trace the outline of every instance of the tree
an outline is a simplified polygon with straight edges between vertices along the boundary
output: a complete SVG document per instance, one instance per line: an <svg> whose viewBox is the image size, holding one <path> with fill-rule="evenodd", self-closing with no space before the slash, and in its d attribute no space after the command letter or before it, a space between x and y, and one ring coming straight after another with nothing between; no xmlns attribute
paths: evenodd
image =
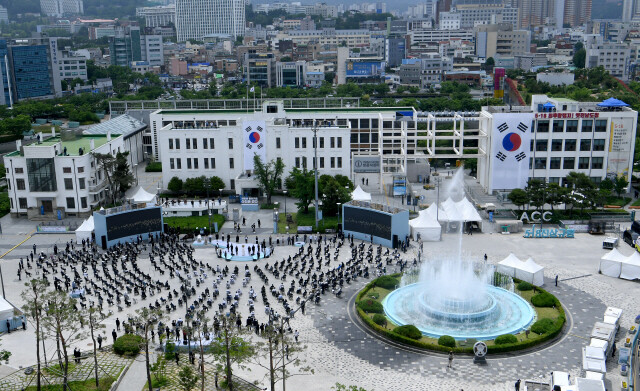
<svg viewBox="0 0 640 391"><path fill-rule="evenodd" d="M298 354L306 349L306 346L302 346L295 342L284 330L283 323L278 327L271 324L266 326L263 336L265 341L255 343L257 351L262 354L256 355L254 359L255 363L268 371L266 375L269 379L270 385L270 391L275 391L276 383L282 379L282 389L286 390L286 380L290 377L307 373L314 373L313 369L308 366L303 366L303 362L299 359ZM297 367L300 373L294 374L288 371L287 367Z"/></svg>
<svg viewBox="0 0 640 391"><path fill-rule="evenodd" d="M337 383L332 387L332 391L367 391L366 389L354 385L348 386L338 383Z"/></svg>
<svg viewBox="0 0 640 391"><path fill-rule="evenodd" d="M309 205L315 198L315 171L310 171L305 168L301 170L296 167L294 167L291 171L288 178L285 180L285 184L291 195L297 199L296 206L297 204L299 210L303 210L303 213L308 214L309 212Z"/></svg>
<svg viewBox="0 0 640 391"><path fill-rule="evenodd" d="M279 185L285 166L281 159L274 159L264 165L257 153L254 157L254 173L257 178L260 187L267 197L267 204L271 204L271 198L275 190Z"/></svg>
<svg viewBox="0 0 640 391"><path fill-rule="evenodd" d="M125 193L132 186L135 181L135 179L130 169L129 164L127 158L129 152L123 152L125 153L117 152L115 159L115 170L113 174L113 179L116 186L116 194Z"/></svg>
<svg viewBox="0 0 640 391"><path fill-rule="evenodd" d="M136 310L136 315L134 319L135 324L140 325L143 332L141 346L145 353L145 360L147 380L149 391L153 391L152 384L150 363L149 356L149 347L150 333L156 323L163 320L163 316L161 310L157 309L152 310L146 306Z"/></svg>
<svg viewBox="0 0 640 391"><path fill-rule="evenodd" d="M484 64L484 70L490 73L493 73L493 69L495 66L495 59L492 57L488 57L490 58L487 58Z"/></svg>
<svg viewBox="0 0 640 391"><path fill-rule="evenodd" d="M223 180L219 177L218 176L214 176L210 178L211 191L212 190L217 191L219 191L225 188L225 184Z"/></svg>
<svg viewBox="0 0 640 391"><path fill-rule="evenodd" d="M618 197L621 197L621 194L626 190L629 183L627 179L624 175L619 175L621 176L616 177L614 184L614 189Z"/></svg>
<svg viewBox="0 0 640 391"><path fill-rule="evenodd" d="M348 187L351 191L355 189L355 187L353 183L347 176L339 174L338 174L334 176L335 180L343 187Z"/></svg>
<svg viewBox="0 0 640 391"><path fill-rule="evenodd" d="M175 176L170 179L170 180L167 186L167 189L172 192L177 193L181 191L183 187L183 182L179 177Z"/></svg>
<svg viewBox="0 0 640 391"><path fill-rule="evenodd" d="M199 377L197 373L195 373L191 367L187 365L182 367L178 374L178 383L181 388L185 391L190 391L194 389L198 381Z"/></svg>
<svg viewBox="0 0 640 391"><path fill-rule="evenodd" d="M510 201L520 209L524 206L529 203L529 195L526 191L522 189L516 188L511 191L507 197Z"/></svg>
<svg viewBox="0 0 640 391"><path fill-rule="evenodd" d="M24 305L25 315L35 321L36 341L37 370L36 373L36 390L41 391L41 360L40 352L41 330L41 322L45 304L44 295L47 288L47 280L43 279L33 279L25 283L26 289L20 294L25 304Z"/></svg>
<svg viewBox="0 0 640 391"><path fill-rule="evenodd" d="M545 199L547 203L551 206L551 210L553 211L555 205L563 204L566 200L566 197L569 192L567 188L561 186L557 183L549 183L546 188L546 195Z"/></svg>
<svg viewBox="0 0 640 391"><path fill-rule="evenodd" d="M578 68L585 68L586 58L586 51L584 48L580 48L580 49L575 51L573 58L573 62L575 67Z"/></svg>
<svg viewBox="0 0 640 391"><path fill-rule="evenodd" d="M46 292L44 296L44 300L47 304L45 308L44 316L42 319L45 330L56 339L56 349L60 368L63 373L63 379L62 390L68 389L69 352L69 348L72 344L85 338L85 336L82 332L83 322L82 318L76 308L76 300L72 298L64 291L55 290Z"/></svg>
<svg viewBox="0 0 640 391"><path fill-rule="evenodd" d="M98 360L97 359L97 343L94 333L94 331L102 329L106 327L103 323L112 313L103 314L97 307L90 307L82 312L85 313L81 316L88 320L90 335L93 345L94 366L96 389L99 389Z"/></svg>
<svg viewBox="0 0 640 391"><path fill-rule="evenodd" d="M351 194L349 190L342 186L340 184L336 179L332 178L322 189L322 204L321 208L324 214L329 215L337 215L339 210L338 204L343 204L351 200Z"/></svg>
<svg viewBox="0 0 640 391"><path fill-rule="evenodd" d="M20 114L13 118L6 118L0 122L0 133L4 134L8 134L21 135L22 133L31 129L31 120L28 115Z"/></svg>
<svg viewBox="0 0 640 391"><path fill-rule="evenodd" d="M545 206L546 200L546 184L544 181L535 179L530 179L527 186L526 190L528 195L530 204L536 207L541 208Z"/></svg>
<svg viewBox="0 0 640 391"><path fill-rule="evenodd" d="M216 370L220 372L225 371L227 383L230 391L234 390L232 366L237 364L241 369L246 368L245 364L255 353L252 343L243 339L242 336L248 332L247 329L238 328L234 325L238 317L234 312L227 316L221 316L222 320L221 325L218 320L214 320L214 328L219 329L218 337L214 339L210 345L210 351L216 364Z"/></svg>
<svg viewBox="0 0 640 391"><path fill-rule="evenodd" d="M573 191L566 197L571 206L571 212L575 206L576 207L580 208L582 215L583 210L594 202L596 189L594 184L588 176L584 173L570 172L566 177L567 184Z"/></svg>

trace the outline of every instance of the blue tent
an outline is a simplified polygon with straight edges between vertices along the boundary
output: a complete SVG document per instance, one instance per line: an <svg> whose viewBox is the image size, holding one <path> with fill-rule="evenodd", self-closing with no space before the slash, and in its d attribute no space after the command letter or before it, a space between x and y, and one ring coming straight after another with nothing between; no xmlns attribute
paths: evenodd
<svg viewBox="0 0 640 391"><path fill-rule="evenodd" d="M616 108L617 107L627 107L630 105L620 100L613 98L609 98L602 102L597 104L597 106L602 107Z"/></svg>
<svg viewBox="0 0 640 391"><path fill-rule="evenodd" d="M552 103L548 102L543 105L544 110L545 109L554 109L555 107Z"/></svg>

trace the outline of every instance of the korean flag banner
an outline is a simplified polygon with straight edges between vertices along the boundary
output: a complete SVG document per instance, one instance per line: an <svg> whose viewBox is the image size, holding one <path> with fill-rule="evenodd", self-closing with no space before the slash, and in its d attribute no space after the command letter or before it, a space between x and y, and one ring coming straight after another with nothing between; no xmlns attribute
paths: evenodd
<svg viewBox="0 0 640 391"><path fill-rule="evenodd" d="M491 131L491 154L490 158L491 164L491 188L495 190L511 190L515 188L525 188L529 178L529 166L531 131L533 113L498 113L493 115L493 127Z"/></svg>
<svg viewBox="0 0 640 391"><path fill-rule="evenodd" d="M258 155L265 164L266 162L266 125L265 121L243 121L243 140L244 170L254 170L254 155Z"/></svg>

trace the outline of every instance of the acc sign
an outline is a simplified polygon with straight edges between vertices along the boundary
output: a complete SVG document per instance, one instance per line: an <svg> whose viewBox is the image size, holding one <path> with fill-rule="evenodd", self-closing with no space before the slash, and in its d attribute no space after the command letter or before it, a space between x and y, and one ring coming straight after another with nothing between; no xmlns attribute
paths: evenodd
<svg viewBox="0 0 640 391"><path fill-rule="evenodd" d="M553 213L548 211L544 212L535 211L531 213L531 217L530 218L526 211L521 215L520 219L521 221L534 222L538 222L543 221L547 222L551 221L552 214Z"/></svg>

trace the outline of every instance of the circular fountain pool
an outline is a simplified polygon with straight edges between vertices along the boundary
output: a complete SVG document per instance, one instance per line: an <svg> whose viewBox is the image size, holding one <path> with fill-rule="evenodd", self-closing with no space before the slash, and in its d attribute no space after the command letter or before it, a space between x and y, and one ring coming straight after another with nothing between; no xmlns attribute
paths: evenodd
<svg viewBox="0 0 640 391"><path fill-rule="evenodd" d="M443 335L449 335L459 340L473 338L480 340L488 340L504 334L515 334L527 328L533 321L536 315L534 310L525 299L512 292L486 284L477 290L475 295L464 295L464 289L448 293L436 292L424 282L419 282L399 288L387 295L383 302L385 314L395 323L399 325L406 325L411 324L417 327L424 335L436 338Z"/></svg>

